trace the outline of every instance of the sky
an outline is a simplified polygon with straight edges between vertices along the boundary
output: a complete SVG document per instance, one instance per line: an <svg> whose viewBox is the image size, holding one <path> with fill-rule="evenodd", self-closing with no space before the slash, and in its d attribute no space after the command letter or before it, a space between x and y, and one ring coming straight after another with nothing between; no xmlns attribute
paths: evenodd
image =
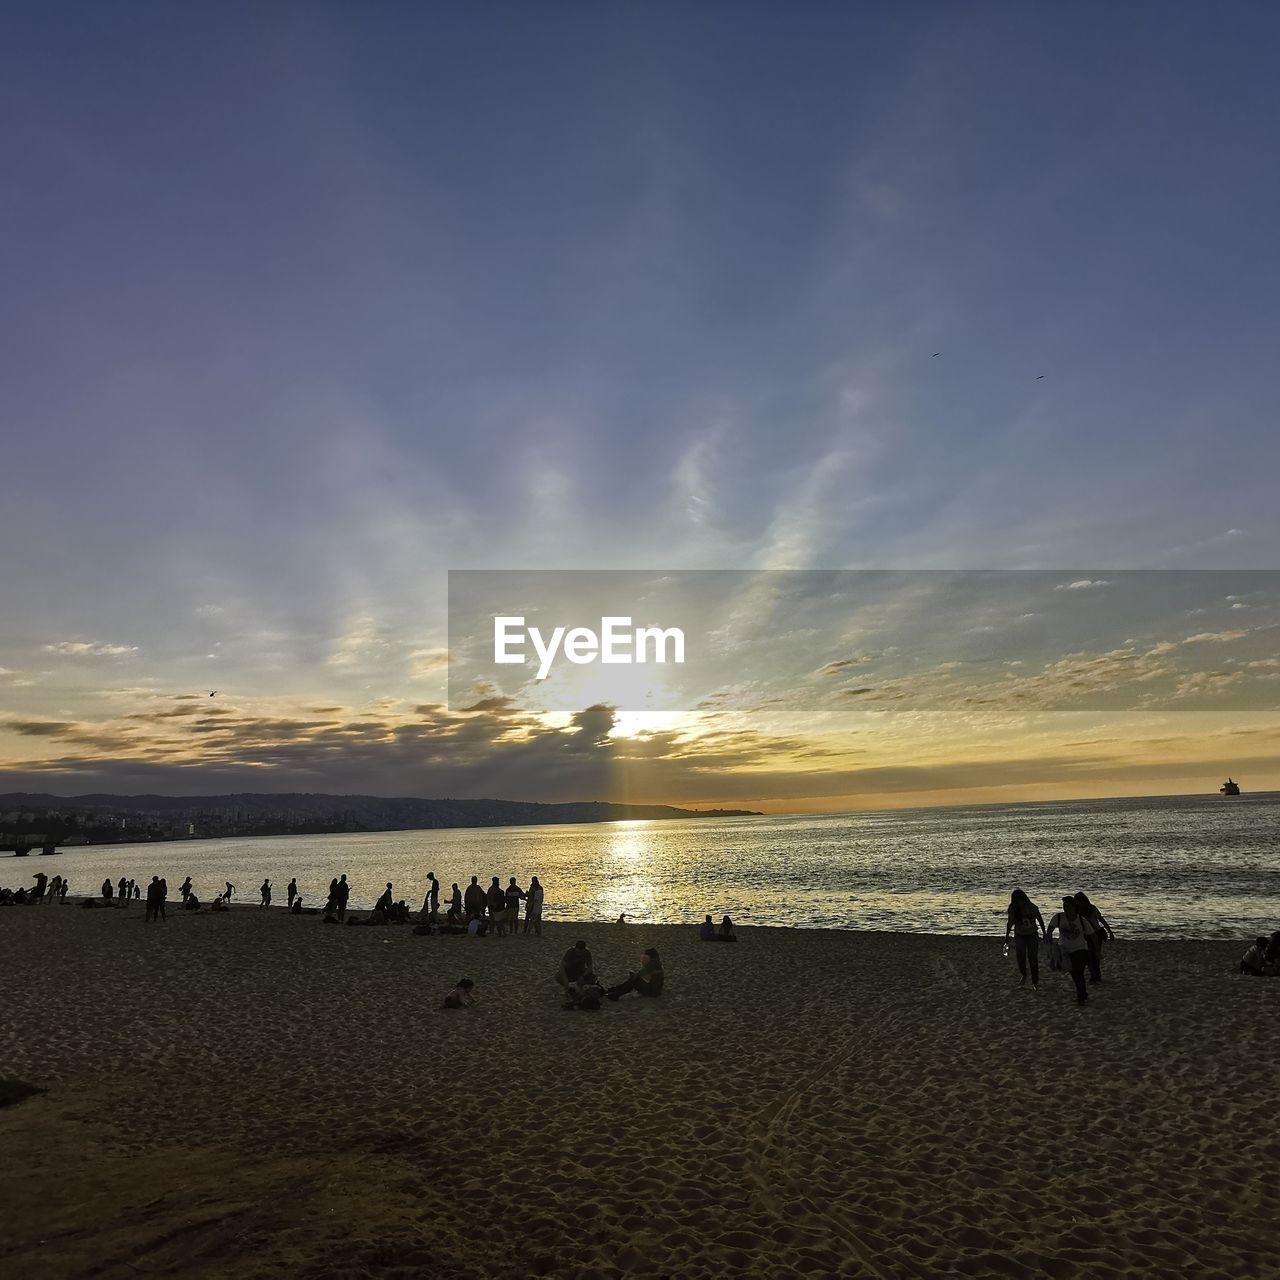
<svg viewBox="0 0 1280 1280"><path fill-rule="evenodd" d="M448 691L448 570L1050 570L1009 618L1042 611L1038 593L1123 570L1270 570L1280 538L1276 499L1280 172L1273 163L1280 15L1271 6L975 4L142 4L9 4L0 15L0 419L6 496L0 567L0 790L198 793L285 790L721 803L808 809L1213 789L1232 771L1251 789L1280 786L1280 744L1265 682L1274 595L1214 587L1132 636L1122 619L1050 632L1028 661L1039 675L1132 649L1115 681L1159 645L1175 646L1204 687L1237 674L1233 705L1009 708L976 722L955 708L991 667L946 611L921 615L890 644L911 655L872 674L881 693L951 660L963 664L911 688L917 708L868 725L865 711L822 703L812 669L782 658L770 609L741 610L744 673L703 704L644 720L602 697L549 714L527 688L458 703ZM839 609L808 619L831 663L866 651Z"/></svg>

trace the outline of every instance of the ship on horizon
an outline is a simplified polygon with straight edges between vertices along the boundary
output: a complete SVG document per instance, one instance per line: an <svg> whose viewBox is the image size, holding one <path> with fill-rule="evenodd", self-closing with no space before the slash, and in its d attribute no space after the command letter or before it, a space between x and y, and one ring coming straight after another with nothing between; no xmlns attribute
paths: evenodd
<svg viewBox="0 0 1280 1280"><path fill-rule="evenodd" d="M1220 793L1225 796L1238 796L1241 794L1239 786L1230 776L1220 789Z"/></svg>

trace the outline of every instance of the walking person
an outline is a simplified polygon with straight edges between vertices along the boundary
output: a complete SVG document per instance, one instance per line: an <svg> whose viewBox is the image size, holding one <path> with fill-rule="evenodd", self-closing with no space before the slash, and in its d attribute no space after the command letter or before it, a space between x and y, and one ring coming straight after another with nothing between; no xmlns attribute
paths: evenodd
<svg viewBox="0 0 1280 1280"><path fill-rule="evenodd" d="M290 880L287 889L287 906L289 910L292 910L294 900L298 895L296 877Z"/></svg>
<svg viewBox="0 0 1280 1280"><path fill-rule="evenodd" d="M261 896L260 908L265 908L270 906L272 894L271 884L269 879L265 879L259 891Z"/></svg>
<svg viewBox="0 0 1280 1280"><path fill-rule="evenodd" d="M1005 937L1006 944L1012 932L1014 939L1017 965L1021 976L1020 986L1024 986L1029 972L1033 990L1038 990L1040 937L1045 936L1045 924L1038 908L1020 888L1015 888L1012 892L1008 908Z"/></svg>
<svg viewBox="0 0 1280 1280"><path fill-rule="evenodd" d="M1103 981L1101 970L1101 956L1104 937L1108 940L1114 940L1114 934L1101 912L1089 899L1082 890L1073 895L1077 909L1092 931L1088 936L1089 944L1089 955L1088 960L1091 983L1099 983Z"/></svg>
<svg viewBox="0 0 1280 1280"><path fill-rule="evenodd" d="M1092 931L1086 920L1079 914L1074 897L1063 897L1062 902L1062 911L1053 915L1048 923L1045 934L1046 940L1051 939L1056 931L1059 935L1061 949L1069 964L1078 1004L1087 1003L1088 995L1085 979L1085 973L1089 958L1088 933Z"/></svg>
<svg viewBox="0 0 1280 1280"><path fill-rule="evenodd" d="M229 906L236 887L228 880L225 885L225 891L223 897L225 903Z"/></svg>
<svg viewBox="0 0 1280 1280"><path fill-rule="evenodd" d="M528 934L532 926L536 937L541 937L541 932L544 892L537 876L534 875L526 895L526 903L524 933Z"/></svg>

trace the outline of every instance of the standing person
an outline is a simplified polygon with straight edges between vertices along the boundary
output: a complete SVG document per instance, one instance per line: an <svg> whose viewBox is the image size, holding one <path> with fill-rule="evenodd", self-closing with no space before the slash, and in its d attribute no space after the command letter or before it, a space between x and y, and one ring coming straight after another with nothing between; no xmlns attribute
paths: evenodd
<svg viewBox="0 0 1280 1280"><path fill-rule="evenodd" d="M336 876L331 879L324 913L327 915L332 914L336 911L338 893L338 880Z"/></svg>
<svg viewBox="0 0 1280 1280"><path fill-rule="evenodd" d="M298 895L298 891L296 877L290 879L290 881L287 887L287 906L289 910L292 910L294 900Z"/></svg>
<svg viewBox="0 0 1280 1280"><path fill-rule="evenodd" d="M192 882L191 878L188 874L180 886L180 892L184 908L185 909L186 903L192 892Z"/></svg>
<svg viewBox="0 0 1280 1280"><path fill-rule="evenodd" d="M120 877L117 887L117 895L120 900L127 901L129 895L128 891L131 887L124 877Z"/></svg>
<svg viewBox="0 0 1280 1280"><path fill-rule="evenodd" d="M428 920L433 923L439 911L439 883L433 871L428 871L427 876L428 886L424 902L424 910L428 916Z"/></svg>
<svg viewBox="0 0 1280 1280"><path fill-rule="evenodd" d="M447 912L450 914L456 914L460 917L463 913L463 904L462 895L458 884L453 882L451 888L451 894L450 899L447 905Z"/></svg>
<svg viewBox="0 0 1280 1280"><path fill-rule="evenodd" d="M269 878L265 879L260 889L261 898L260 907L270 907L272 892Z"/></svg>
<svg viewBox="0 0 1280 1280"><path fill-rule="evenodd" d="M489 917L491 925L495 926L499 937L505 936L506 895L502 887L498 876L494 876L487 893L487 902Z"/></svg>
<svg viewBox="0 0 1280 1280"><path fill-rule="evenodd" d="M60 895L61 883L61 875L56 875L48 882L47 901L51 903L57 901Z"/></svg>
<svg viewBox="0 0 1280 1280"><path fill-rule="evenodd" d="M66 877L63 877L60 889L59 897L64 900L67 895L69 887L69 883Z"/></svg>
<svg viewBox="0 0 1280 1280"><path fill-rule="evenodd" d="M664 971L656 948L649 948L642 954L642 963L639 971L630 973L626 981L609 988L605 993L610 1000L616 1001L623 995L635 991L643 996L656 997L661 994L664 983Z"/></svg>
<svg viewBox="0 0 1280 1280"><path fill-rule="evenodd" d="M1005 938L1007 943L1010 933L1014 936L1017 966L1021 975L1020 986L1025 985L1029 969L1033 990L1038 990L1039 968L1039 940L1045 933L1045 925L1039 909L1020 888L1015 888L1012 892L1008 908Z"/></svg>
<svg viewBox="0 0 1280 1280"><path fill-rule="evenodd" d="M150 922L156 919L158 915L159 891L159 876L153 875L147 891L145 917L143 922Z"/></svg>
<svg viewBox="0 0 1280 1280"><path fill-rule="evenodd" d="M541 937L541 931L544 891L536 875L532 877L530 887L526 895L526 907L524 931L527 935L532 925L536 937Z"/></svg>
<svg viewBox="0 0 1280 1280"><path fill-rule="evenodd" d="M1076 989L1077 1003L1082 1004L1089 1000L1084 976L1089 958L1088 932L1091 928L1078 911L1073 897L1063 897L1063 910L1052 917L1047 926L1045 936L1047 941L1057 931L1060 936L1060 946L1069 963L1071 976Z"/></svg>
<svg viewBox="0 0 1280 1280"><path fill-rule="evenodd" d="M1104 936L1109 940L1113 940L1114 936L1109 925L1098 908L1092 903L1082 890L1073 895L1077 909L1092 931L1089 935L1089 959L1090 981L1094 983L1102 983L1101 962L1101 955Z"/></svg>
<svg viewBox="0 0 1280 1280"><path fill-rule="evenodd" d="M135 881L131 880L130 883L130 887L132 898L135 900L139 899L140 895L140 891L139 887Z"/></svg>
<svg viewBox="0 0 1280 1280"><path fill-rule="evenodd" d="M484 916L486 901L485 891L478 883L478 877L473 875L464 895L465 911L469 919L478 916Z"/></svg>
<svg viewBox="0 0 1280 1280"><path fill-rule="evenodd" d="M505 891L505 903L506 925L513 937L517 930L520 908L520 902L527 897L526 893L520 889L513 875Z"/></svg>
<svg viewBox="0 0 1280 1280"><path fill-rule="evenodd" d="M109 877L104 880L101 889L101 896L106 902L111 903L113 896L113 886Z"/></svg>
<svg viewBox="0 0 1280 1280"><path fill-rule="evenodd" d="M350 892L350 887L345 873L341 873L337 887L337 915L340 920L345 919Z"/></svg>
<svg viewBox="0 0 1280 1280"><path fill-rule="evenodd" d="M167 887L167 878L161 877L159 881L158 908L158 918L162 920L166 919Z"/></svg>
<svg viewBox="0 0 1280 1280"><path fill-rule="evenodd" d="M223 896L225 904L229 905L235 890L235 886L228 880L225 885L225 891Z"/></svg>

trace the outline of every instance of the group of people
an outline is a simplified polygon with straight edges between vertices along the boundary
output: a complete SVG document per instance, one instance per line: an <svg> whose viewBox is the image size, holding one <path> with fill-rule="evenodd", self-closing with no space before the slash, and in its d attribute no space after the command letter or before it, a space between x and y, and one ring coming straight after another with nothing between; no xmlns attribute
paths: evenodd
<svg viewBox="0 0 1280 1280"><path fill-rule="evenodd" d="M1039 909L1022 889L1013 889L1007 911L1005 950L1012 936L1021 985L1025 985L1029 976L1033 990L1039 987L1039 948L1042 940L1049 946L1049 967L1070 972L1078 1002L1083 1005L1089 999L1088 984L1100 984L1103 980L1101 962L1104 941L1114 940L1114 933L1100 910L1083 891L1062 898L1062 909L1051 917L1047 926Z"/></svg>
<svg viewBox="0 0 1280 1280"><path fill-rule="evenodd" d="M730 916L725 914L718 927L714 922L712 917L709 913L700 927L700 941L737 942L736 930Z"/></svg>
<svg viewBox="0 0 1280 1280"><path fill-rule="evenodd" d="M35 883L30 887L20 886L16 889L0 888L0 905L37 905L43 903L61 902L67 896L69 885L62 875L54 875L51 880L44 872L38 872L34 876Z"/></svg>

